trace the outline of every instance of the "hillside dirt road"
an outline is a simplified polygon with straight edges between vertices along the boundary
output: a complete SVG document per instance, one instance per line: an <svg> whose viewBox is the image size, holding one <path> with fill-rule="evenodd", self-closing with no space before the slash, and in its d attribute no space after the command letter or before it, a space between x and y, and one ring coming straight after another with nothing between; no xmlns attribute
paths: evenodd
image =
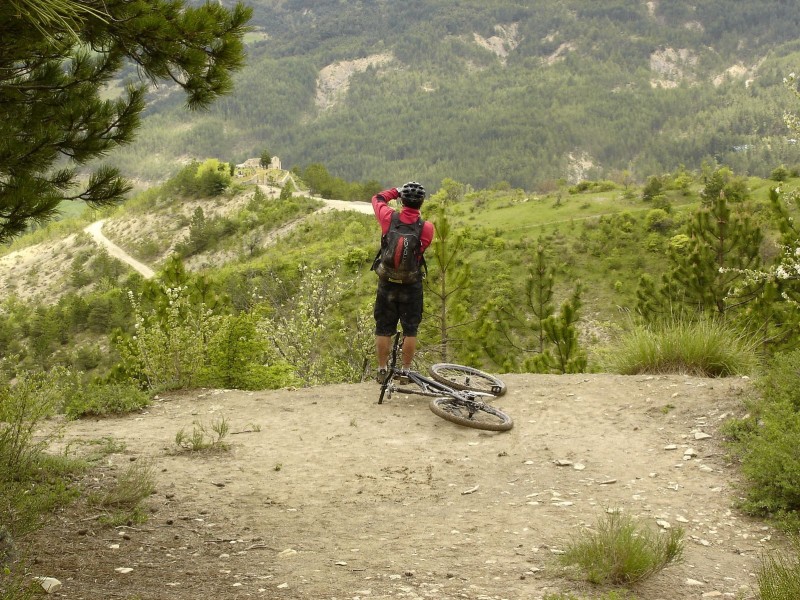
<svg viewBox="0 0 800 600"><path fill-rule="evenodd" d="M110 255L127 264L146 278L152 278L155 273L151 268L132 257L120 247L107 238L102 232L102 226L106 220L99 220L84 228L84 231L90 234L96 243L106 248Z"/></svg>
<svg viewBox="0 0 800 600"><path fill-rule="evenodd" d="M148 279L155 275L155 271L129 254L122 248L107 238L103 233L102 228L106 220L102 219L92 223L83 229L91 236L95 243L105 248L111 256L125 263ZM326 199L321 199L324 205L318 212L324 212L335 210L353 211L368 214L373 214L372 205L368 203ZM272 232L267 236L265 244L271 244L301 225L309 216L291 222L281 228ZM272 195L276 195L275 189L269 186L259 186Z"/></svg>
<svg viewBox="0 0 800 600"><path fill-rule="evenodd" d="M555 560L574 535L613 509L625 511L647 527L683 527L686 541L685 558L634 589L638 599L754 598L754 577L762 552L782 544L777 532L735 510L738 470L727 462L718 427L726 418L739 413L749 382L739 379L595 375L518 375L504 376L510 392L494 402L515 417L515 427L508 433L489 433L457 426L433 415L422 397L397 396L379 406L375 383L255 392L202 390L164 395L140 414L68 423L59 446L78 453L96 450L98 441L111 439L125 447L106 457L86 481L91 489L106 487L132 465L151 464L157 480L156 492L146 501L149 521L115 528L100 524L98 511L80 504L61 513L32 542L33 575L57 577L64 585L53 597L84 599L175 600L261 598L308 599L536 599L565 590L587 599L605 591L563 577ZM228 452L179 453L175 434L200 422L207 427L224 417L230 425Z"/></svg>

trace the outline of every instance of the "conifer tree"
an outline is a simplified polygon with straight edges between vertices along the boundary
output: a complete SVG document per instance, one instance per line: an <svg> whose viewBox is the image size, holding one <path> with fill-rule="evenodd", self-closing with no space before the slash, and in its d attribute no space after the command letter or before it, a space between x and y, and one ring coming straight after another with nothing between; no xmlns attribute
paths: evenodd
<svg viewBox="0 0 800 600"><path fill-rule="evenodd" d="M553 303L555 273L547 259L542 238L537 241L537 247L528 276L525 281L524 302L520 303L517 294L512 292L502 297L497 297L487 308L487 317L483 319L484 327L483 334L487 342L498 337L489 333L490 329L499 334L500 346L506 348L505 357L502 362L506 368L519 363L508 359L508 346L516 350L518 354L522 354L534 352L538 354L544 352L546 347L546 335L542 323L556 312ZM497 351L489 348L494 344L487 344L486 348L490 355L499 355Z"/></svg>
<svg viewBox="0 0 800 600"><path fill-rule="evenodd" d="M458 259L463 249L464 239L460 232L454 232L448 219L446 206L441 204L434 222L436 233L430 248L426 251L427 263L431 268L429 276L426 280L427 298L433 298L432 303L434 307L432 319L437 329L440 342L440 358L442 362L448 362L454 337L453 329L463 325L467 317L464 307L458 303L458 299L466 290L470 277L470 265Z"/></svg>
<svg viewBox="0 0 800 600"><path fill-rule="evenodd" d="M646 319L651 320L658 314L666 314L686 309L723 316L729 309L739 307L754 300L757 296L754 289L741 289L736 301L730 302L731 294L743 279L743 271L757 268L760 263L759 249L763 236L760 229L745 212L732 210L723 192L714 198L708 198L709 204L696 212L688 225L686 234L681 236L682 243L673 245L670 251L671 269L663 276L659 287L649 278L643 276L638 292L638 310Z"/></svg>
<svg viewBox="0 0 800 600"><path fill-rule="evenodd" d="M578 333L575 325L579 319L579 310L582 304L581 299L581 288L580 284L575 287L573 295L562 303L559 312L548 317L541 324L544 335L549 344L543 351L538 354L528 363L530 369L536 372L577 373L585 371L587 364L587 357L579 345Z"/></svg>
<svg viewBox="0 0 800 600"><path fill-rule="evenodd" d="M546 251L544 239L539 238L526 282L523 296L524 302L517 302L517 294L509 294L504 298L497 298L485 311L483 332L487 340L486 351L505 369L519 368L519 361L509 358L509 346L518 356L532 355L522 361L523 367L527 370L535 372L555 373L582 372L588 363L585 354L579 346L576 326L581 305L581 286L577 284L571 297L564 301L557 312L554 303L555 270ZM492 348L491 340L499 348ZM501 341L498 345L498 333ZM502 354L504 359L498 362Z"/></svg>
<svg viewBox="0 0 800 600"><path fill-rule="evenodd" d="M78 200L97 207L118 203L130 188L116 169L100 166L79 186L79 168L134 139L148 86L160 82L174 83L186 93L188 108L203 108L232 88L231 73L243 66L243 37L252 10L239 4L229 10L214 2L196 8L181 0L15 0L0 3L0 244L24 232L30 222L43 223L54 217L62 200ZM140 80L129 84L124 95L118 99L102 99L101 94L127 64L135 65Z"/></svg>

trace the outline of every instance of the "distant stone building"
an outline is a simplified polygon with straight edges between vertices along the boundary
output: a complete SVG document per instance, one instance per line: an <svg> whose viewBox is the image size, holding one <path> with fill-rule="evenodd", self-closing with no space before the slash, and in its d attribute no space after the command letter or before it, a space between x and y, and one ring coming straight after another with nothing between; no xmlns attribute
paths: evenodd
<svg viewBox="0 0 800 600"><path fill-rule="evenodd" d="M236 168L241 170L248 169L256 169L261 167L261 158L250 158L242 163L236 165ZM281 169L281 162L279 156L272 156L269 165L267 165L267 168L272 169Z"/></svg>
<svg viewBox="0 0 800 600"><path fill-rule="evenodd" d="M250 158L242 163L236 165L236 169L254 169L260 167L260 158Z"/></svg>

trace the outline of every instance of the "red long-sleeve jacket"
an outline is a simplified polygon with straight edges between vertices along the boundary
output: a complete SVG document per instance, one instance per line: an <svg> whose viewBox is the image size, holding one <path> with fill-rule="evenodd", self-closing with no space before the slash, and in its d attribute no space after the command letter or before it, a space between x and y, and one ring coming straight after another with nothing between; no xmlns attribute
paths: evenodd
<svg viewBox="0 0 800 600"><path fill-rule="evenodd" d="M381 192L372 197L372 204L376 218L381 225L382 235L386 234L390 226L392 214L396 211L387 204L391 200L399 198L399 194L396 188L392 188ZM422 252L430 245L434 237L435 231L434 224L425 220L420 237L421 248ZM400 212L399 220L403 223L410 224L416 222L420 215L420 210L404 206Z"/></svg>

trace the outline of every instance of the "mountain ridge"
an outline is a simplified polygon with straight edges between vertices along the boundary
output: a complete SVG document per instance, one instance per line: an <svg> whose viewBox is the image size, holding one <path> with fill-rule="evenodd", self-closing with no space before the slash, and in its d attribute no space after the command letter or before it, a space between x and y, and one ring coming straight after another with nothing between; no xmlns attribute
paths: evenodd
<svg viewBox="0 0 800 600"><path fill-rule="evenodd" d="M352 181L418 179L434 190L445 177L486 188L502 181L531 190L546 181L569 177L570 154L590 156L592 168L580 175L590 178L614 178L628 170L639 180L684 166L696 170L705 162L728 165L738 172L763 176L778 165L800 163L800 150L788 140L782 119L795 100L782 83L800 56L795 34L798 17L780 2L636 3L541 2L524 6L505 0L490 5L419 0L398 6L376 0L350 3L255 0L247 68L236 77L236 90L203 113L184 114L176 94L161 94L149 111L138 142L110 159L135 176L163 178L177 166L177 158L217 156L236 163L265 149L282 156L287 166L326 165L333 175Z"/></svg>

